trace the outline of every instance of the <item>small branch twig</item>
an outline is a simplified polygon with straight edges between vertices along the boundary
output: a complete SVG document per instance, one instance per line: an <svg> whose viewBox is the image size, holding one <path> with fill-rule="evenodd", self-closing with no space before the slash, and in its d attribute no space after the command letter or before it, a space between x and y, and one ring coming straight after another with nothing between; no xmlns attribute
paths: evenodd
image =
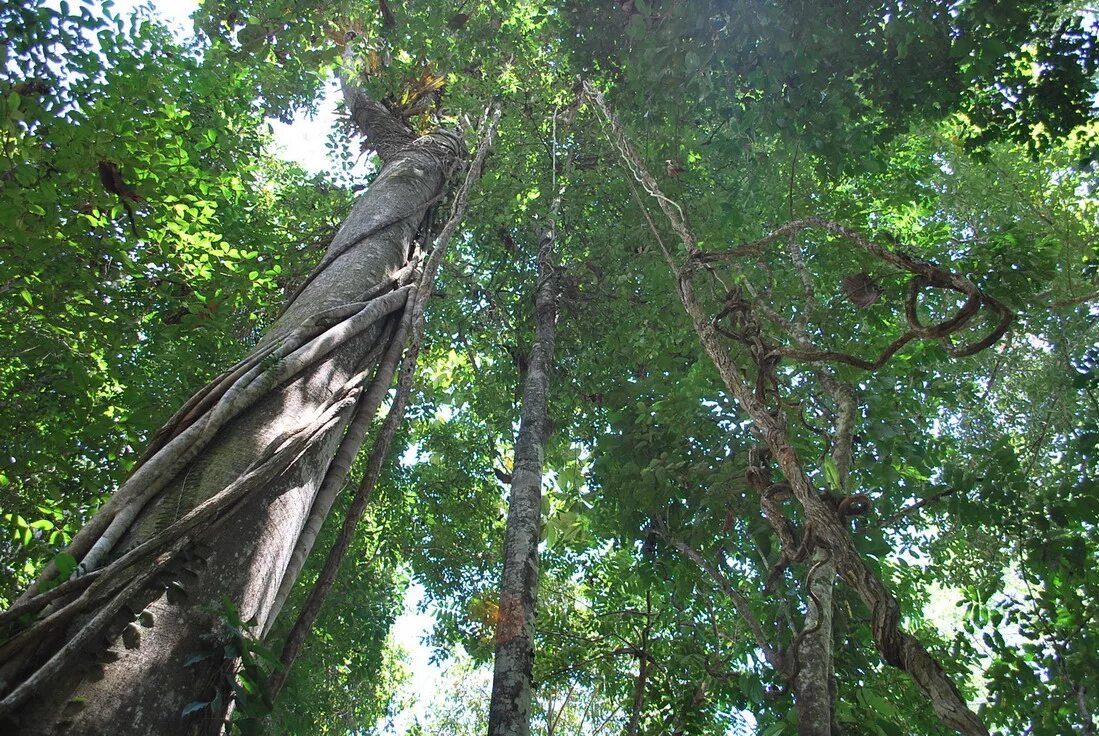
<svg viewBox="0 0 1099 736"><path fill-rule="evenodd" d="M899 510L889 516L876 521L873 526L879 528L885 528L891 526L901 519L925 507L934 503L943 498L956 492L956 488L948 488L935 493Z"/></svg>

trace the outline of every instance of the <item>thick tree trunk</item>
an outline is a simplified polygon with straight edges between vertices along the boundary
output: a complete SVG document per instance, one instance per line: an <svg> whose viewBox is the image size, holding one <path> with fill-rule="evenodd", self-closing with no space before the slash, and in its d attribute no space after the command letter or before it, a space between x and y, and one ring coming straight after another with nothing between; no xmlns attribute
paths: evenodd
<svg viewBox="0 0 1099 736"><path fill-rule="evenodd" d="M219 611L226 599L239 609L241 621L254 621L257 633L266 627L303 528L365 388L364 372L370 371L391 331L388 321L404 306L399 289L379 301L387 314L342 341L324 331L322 343L311 343L316 357L290 378L268 386L262 395L228 420L185 462L170 466L164 480L133 491L89 524L90 531L73 549L90 570L108 564L87 591L126 571L110 567L111 560L189 522L165 552L202 550L203 565L159 565L157 577L134 575L122 593L99 596L78 617L64 620L22 649L7 652L0 710L26 734L219 734L232 699L229 687L237 661L225 655L226 633ZM317 326L317 315L346 312L402 269L425 213L441 191L458 141L444 132L417 141L383 108L352 87L345 90L352 114L386 164L355 207L330 246L324 260L256 349L263 355L299 331ZM275 470L230 499L237 504L188 522L195 510L218 501L246 473L290 440L297 442ZM196 418L177 417L181 424L158 443L162 450L208 419L210 406ZM140 640L135 639L136 623L125 624L126 610L141 612ZM257 363L255 368L284 365L276 356ZM157 454L151 453L144 467L156 465ZM113 622L103 629L90 625L109 619ZM193 703L211 703L206 708L187 708ZM79 666L68 664L75 649ZM129 634L118 642L123 626Z"/></svg>
<svg viewBox="0 0 1099 736"><path fill-rule="evenodd" d="M402 422L424 336L424 315L427 301L433 291L436 276L452 236L463 219L474 182L480 179L484 162L493 142L502 111L498 108L486 117L480 145L456 197L452 214L427 258L415 297L411 298L387 358L379 369L379 374L392 375L403 352L403 364L395 395L386 418L376 437L361 481L353 496L341 529L320 573L295 622L286 637L280 657L282 667L271 673L267 683L267 693L272 702L276 699L329 594L379 478L398 428ZM332 475L331 471L325 481L327 486ZM382 391L389 389L387 380Z"/></svg>
<svg viewBox="0 0 1099 736"><path fill-rule="evenodd" d="M555 201L549 227L542 237L539 249L539 280L535 296L535 341L530 352L524 386L520 427L516 443L506 534L503 571L496 636L496 647L488 732L490 736L527 736L530 732L531 688L538 566L537 547L540 539L543 454L549 431L547 400L554 353L556 311L556 282L553 263L554 223L559 197Z"/></svg>

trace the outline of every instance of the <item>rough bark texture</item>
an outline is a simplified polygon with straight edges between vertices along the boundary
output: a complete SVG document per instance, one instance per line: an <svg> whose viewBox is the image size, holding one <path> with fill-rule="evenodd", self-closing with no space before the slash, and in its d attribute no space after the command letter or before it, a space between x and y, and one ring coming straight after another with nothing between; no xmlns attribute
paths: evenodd
<svg viewBox="0 0 1099 736"><path fill-rule="evenodd" d="M516 443L506 535L503 572L496 637L496 649L488 731L490 736L528 736L530 731L531 687L538 565L537 548L540 536L543 453L548 434L547 398L553 361L556 313L556 290L552 255L555 236L553 218L542 237L539 252L539 282L535 298L535 341L530 352L524 386L520 427Z"/></svg>
<svg viewBox="0 0 1099 736"><path fill-rule="evenodd" d="M377 373L385 376L385 383L375 382L379 397L388 390L389 383L403 354L403 364L395 396L386 419L375 440L361 481L354 494L340 531L316 581L283 644L280 660L282 667L271 673L266 686L269 698L274 701L285 683L291 669L334 583L359 523L369 503L403 416L424 339L424 315L428 298L432 294L436 276L451 238L464 217L473 183L480 179L484 162L493 141L501 112L499 108L487 115L480 145L455 200L453 211L425 264L415 269L420 275L420 280L388 352Z"/></svg>
<svg viewBox="0 0 1099 736"><path fill-rule="evenodd" d="M616 147L630 173L656 201L683 246L689 261L681 268L661 241L657 240L677 280L677 292L704 349L717 370L723 384L753 424L754 431L777 464L794 497L804 509L807 529L812 526L816 546L830 551L838 576L857 593L870 612L873 641L885 662L908 673L925 694L941 721L965 736L987 736L989 732L979 717L971 710L955 684L919 640L899 628L901 610L897 600L867 565L855 548L849 532L836 510L820 496L790 440L784 414L770 412L741 366L734 361L710 315L703 309L693 289L692 273L702 261L695 237L679 204L664 195L607 106L601 93L585 82L585 93L596 105L607 126L612 144ZM929 284L949 282L968 297L966 306L953 318L931 329L916 325L903 339L912 339L909 335L928 335L953 328L971 316L982 303L993 302L1001 320L991 334L976 342L952 353L957 356L968 355L987 346L1004 334L1011 315L1002 305L987 297L961 276L943 273L928 263L870 244L858 234L831 223L826 227L862 245L886 261L920 277L911 282L917 293L925 278ZM834 360L832 354L816 354L813 359ZM763 241L777 241L781 228ZM914 296L906 302L914 313ZM794 355L796 351L784 350L784 355Z"/></svg>
<svg viewBox="0 0 1099 736"><path fill-rule="evenodd" d="M267 684L267 695L273 702L277 697L327 597L330 592L362 516L371 497L373 489L389 451L391 442L403 411L408 390L399 395L391 407L383 428L371 452L363 480L353 497L342 527L311 592L285 640L280 658L282 667L272 673ZM380 381L374 385L387 391L403 351L412 318L412 308L407 310L378 373L384 376L384 384Z"/></svg>
<svg viewBox="0 0 1099 736"><path fill-rule="evenodd" d="M826 550L817 549L811 556L810 573L807 577L810 602L797 652L798 669L794 679L794 694L799 736L832 736L832 699L830 691L832 672L832 604L835 569Z"/></svg>
<svg viewBox="0 0 1099 736"><path fill-rule="evenodd" d="M89 642L83 657L86 663L101 662L107 645L113 653L92 677L86 668L68 668L11 713L21 734L219 734L232 697L225 690L234 665L222 657L217 642L225 639L221 617L216 612L225 598L237 605L242 620L253 619L263 631L316 494L340 444L356 403L344 400L312 436L306 448L287 470L243 498L230 514L211 525L201 526L185 540L205 546L205 565L188 571L171 602L162 587L139 586L128 592L129 604L144 607L152 622L134 646L117 642L118 628L107 628L108 640ZM402 267L426 209L443 187L448 160L456 146L452 135L441 134L414 142L407 132L398 136L399 121L389 119L379 126L379 149L386 164L335 237L324 260L256 349L261 353L323 312L355 303ZM114 555L154 537L184 513L221 492L287 433L309 424L366 368L386 328L382 319L278 387L223 426L201 452L139 510L114 548ZM41 663L34 655L9 680L9 689ZM219 705L181 716L188 703L210 701L221 692ZM187 667L189 657L215 648L219 654ZM50 635L53 640L69 638L80 620ZM348 99L355 115L361 100Z"/></svg>
<svg viewBox="0 0 1099 736"><path fill-rule="evenodd" d="M818 548L812 553L806 583L810 603L797 655L800 668L795 674L794 690L799 736L831 736L839 731L834 713L835 689L833 646L833 597L836 571L829 551ZM836 403L837 415L832 456L837 472L838 491L846 493L850 471L857 404L856 392L847 384L842 383L829 373L822 371L817 374L820 382ZM798 330L796 336L801 339L803 330Z"/></svg>

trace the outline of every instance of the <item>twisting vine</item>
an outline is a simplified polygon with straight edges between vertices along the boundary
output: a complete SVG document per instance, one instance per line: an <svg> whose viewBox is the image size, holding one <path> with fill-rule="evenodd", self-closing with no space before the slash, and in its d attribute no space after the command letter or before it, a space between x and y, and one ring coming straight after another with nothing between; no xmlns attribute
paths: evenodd
<svg viewBox="0 0 1099 736"><path fill-rule="evenodd" d="M872 613L873 639L886 662L907 672L928 697L941 720L964 735L987 736L988 731L939 664L916 638L899 629L900 609L898 602L860 556L836 508L820 496L789 440L785 419L779 409L770 410L758 394L758 382L752 382L730 355L711 317L707 316L693 291L692 274L708 261L731 259L751 252L807 226L821 227L846 237L879 258L912 274L909 302L914 305L916 294L926 286L955 289L968 297L957 315L937 325L926 327L910 317L910 331L921 337L944 338L960 329L983 304L1000 313L1000 321L993 333L955 352L959 355L974 353L1001 337L1010 322L1010 312L966 279L899 252L883 248L842 226L816 217L789 224L762 239L725 253L702 254L680 206L662 193L599 90L586 81L582 87L602 120L608 141L617 150L630 176L655 200L685 249L687 260L680 266L662 242L660 246L676 278L677 291L705 350L718 371L726 388L752 420L754 429L778 465L791 491L805 511L807 527L812 524L814 543L827 548L841 578L857 592ZM772 523L780 537L786 533L783 523ZM646 213L646 218L655 234L655 225ZM826 358L802 351L826 363ZM750 313L756 306L750 304L745 309Z"/></svg>

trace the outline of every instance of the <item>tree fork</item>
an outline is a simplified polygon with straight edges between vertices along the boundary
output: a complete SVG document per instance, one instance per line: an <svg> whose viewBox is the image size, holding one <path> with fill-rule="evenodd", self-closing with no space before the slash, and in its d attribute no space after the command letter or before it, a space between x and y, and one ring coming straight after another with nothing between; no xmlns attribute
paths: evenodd
<svg viewBox="0 0 1099 736"><path fill-rule="evenodd" d="M953 682L917 639L899 629L900 608L896 600L860 557L836 512L820 498L805 472L796 452L789 443L783 418L771 414L755 394L754 387L721 344L718 332L707 318L693 291L690 263L684 268L677 267L668 250L661 244L662 249L676 278L676 289L705 350L717 369L726 388L752 421L758 434L776 460L794 495L804 508L808 524L812 524L819 543L831 550L838 574L857 592L872 613L872 632L877 648L887 663L907 672L928 697L936 713L943 722L966 736L987 736L988 730L980 719L968 706ZM683 244L689 258L695 258L700 251L679 205L665 195L647 170L598 90L585 81L584 86L587 97L594 101L608 128L608 137L620 155L627 169L656 201ZM919 275L927 264L916 262ZM1001 333L999 324L993 334Z"/></svg>

